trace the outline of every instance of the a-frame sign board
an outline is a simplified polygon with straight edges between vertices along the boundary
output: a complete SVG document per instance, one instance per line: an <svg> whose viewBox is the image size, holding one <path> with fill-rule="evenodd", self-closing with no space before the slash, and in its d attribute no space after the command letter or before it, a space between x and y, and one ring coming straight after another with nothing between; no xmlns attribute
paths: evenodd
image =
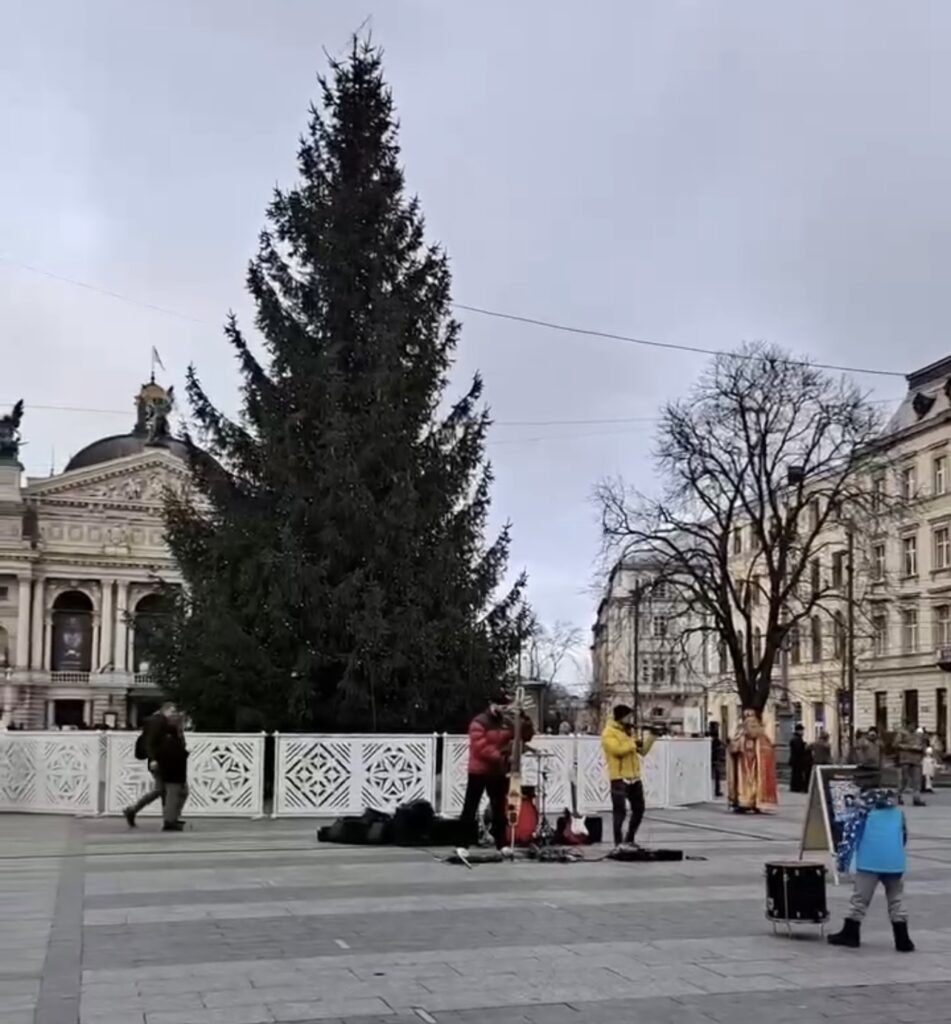
<svg viewBox="0 0 951 1024"><path fill-rule="evenodd" d="M835 863L835 856L845 821L854 814L860 790L856 780L857 766L814 766L810 782L800 845L799 860L803 859L803 855L820 853L832 857L832 873L837 884L839 879Z"/></svg>

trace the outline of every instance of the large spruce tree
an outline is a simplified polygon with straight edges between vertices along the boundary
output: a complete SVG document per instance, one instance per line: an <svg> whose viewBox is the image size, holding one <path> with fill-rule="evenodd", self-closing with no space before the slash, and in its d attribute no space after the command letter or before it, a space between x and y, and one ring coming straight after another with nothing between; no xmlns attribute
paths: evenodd
<svg viewBox="0 0 951 1024"><path fill-rule="evenodd" d="M523 600L524 578L500 596L509 548L508 528L489 545L484 542L492 475L483 452L489 422L479 377L453 405L443 401L460 327L450 316L450 275L444 253L426 243L418 202L405 196L394 110L377 49L356 39L347 59L332 65L298 154L300 179L290 191L276 191L247 280L266 357L258 358L232 317L226 331L243 375L241 416L231 420L213 406L192 367L187 386L197 431L191 496L168 500L167 537L187 586L172 596L174 612L153 640L153 667L166 691L191 712L199 728L236 728L244 722L272 728L403 730L454 728L509 674L530 622ZM212 455L216 464L198 454L197 445Z"/></svg>

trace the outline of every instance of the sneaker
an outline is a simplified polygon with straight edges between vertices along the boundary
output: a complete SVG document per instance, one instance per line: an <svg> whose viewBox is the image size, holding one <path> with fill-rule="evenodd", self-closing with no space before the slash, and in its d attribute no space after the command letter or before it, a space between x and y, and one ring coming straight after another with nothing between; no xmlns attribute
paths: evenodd
<svg viewBox="0 0 951 1024"><path fill-rule="evenodd" d="M162 829L163 832L180 832L184 831L184 825L178 822L174 823L164 823Z"/></svg>
<svg viewBox="0 0 951 1024"><path fill-rule="evenodd" d="M134 810L130 807L125 809L124 816L130 828L136 828L136 815Z"/></svg>

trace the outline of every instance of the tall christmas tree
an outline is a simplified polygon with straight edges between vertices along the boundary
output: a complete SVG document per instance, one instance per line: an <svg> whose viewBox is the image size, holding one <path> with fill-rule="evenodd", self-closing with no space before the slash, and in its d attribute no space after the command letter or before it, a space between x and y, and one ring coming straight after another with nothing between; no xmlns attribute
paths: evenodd
<svg viewBox="0 0 951 1024"><path fill-rule="evenodd" d="M489 545L484 540L492 476L483 452L489 422L479 377L451 407L443 402L460 328L450 315L450 275L444 253L426 243L418 202L405 196L394 110L377 48L355 40L348 58L332 65L299 150L299 181L290 191L276 191L248 278L266 357L255 355L233 317L226 330L241 369L243 408L235 421L213 406L192 368L187 386L200 444L215 459L193 458L193 495L169 501L166 514L169 543L187 586L171 594L173 612L152 640L152 665L167 692L189 710L201 728L234 728L244 721L272 728L428 730L459 727L489 691L507 678L529 626L522 578L500 595L509 549L508 527Z"/></svg>

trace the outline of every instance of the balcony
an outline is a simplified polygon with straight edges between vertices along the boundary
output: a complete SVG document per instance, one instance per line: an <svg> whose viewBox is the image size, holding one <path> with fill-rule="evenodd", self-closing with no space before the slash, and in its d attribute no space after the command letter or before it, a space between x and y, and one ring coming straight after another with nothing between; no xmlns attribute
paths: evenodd
<svg viewBox="0 0 951 1024"><path fill-rule="evenodd" d="M50 685L73 686L89 684L91 675L89 672L73 671L58 671L49 673L49 679Z"/></svg>

